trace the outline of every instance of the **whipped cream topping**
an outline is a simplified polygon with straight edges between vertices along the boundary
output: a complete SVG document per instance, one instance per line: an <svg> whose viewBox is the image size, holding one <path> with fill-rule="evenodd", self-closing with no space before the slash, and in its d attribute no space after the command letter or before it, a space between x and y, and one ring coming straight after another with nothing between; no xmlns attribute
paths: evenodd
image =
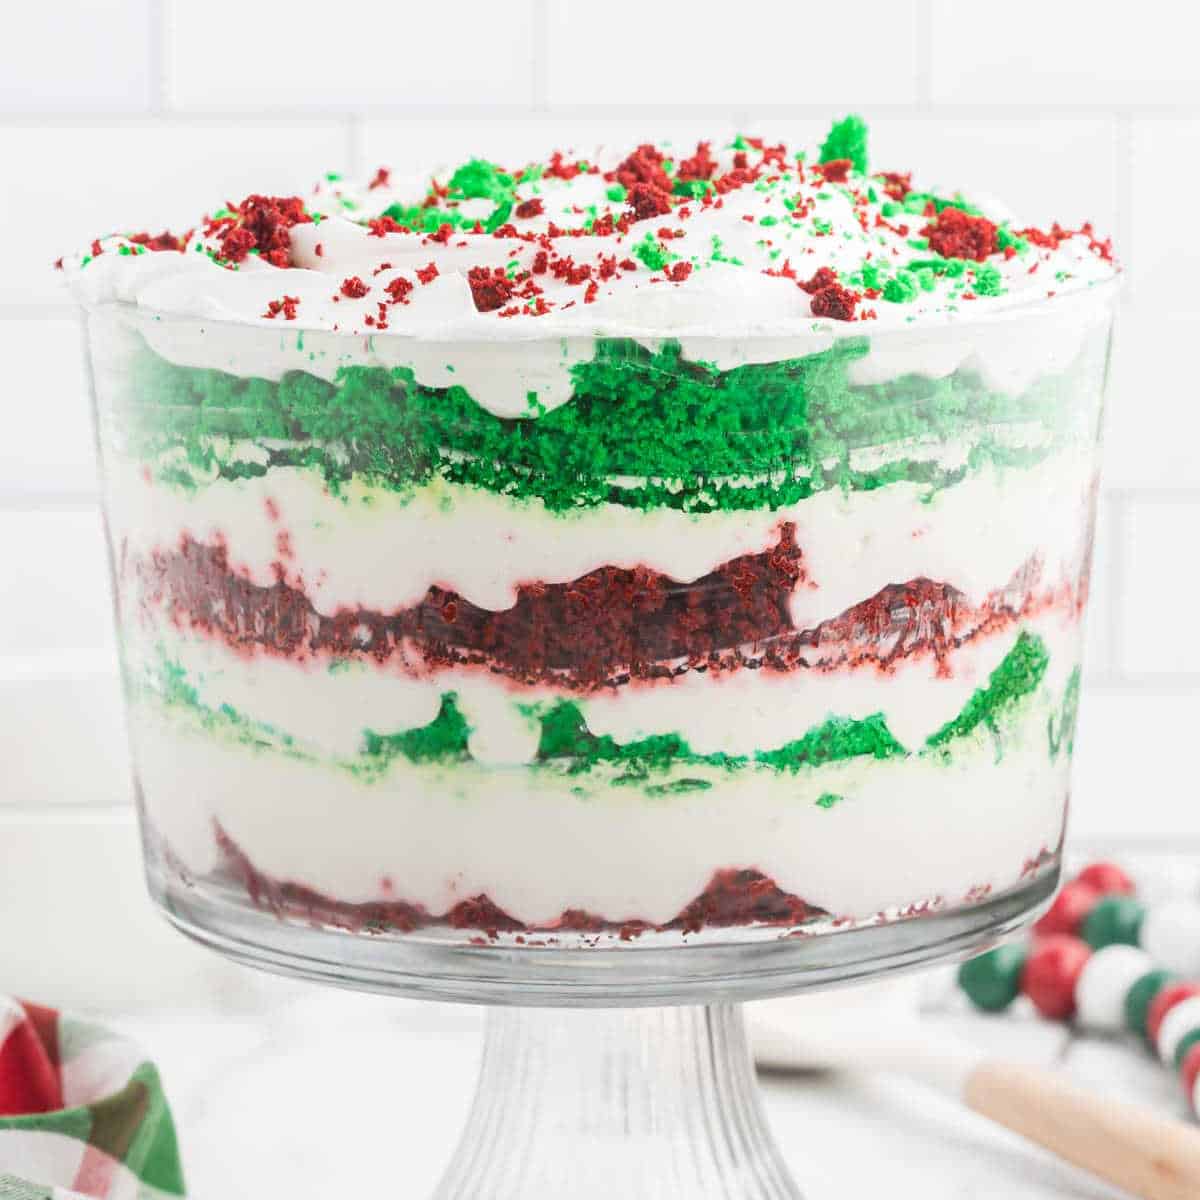
<svg viewBox="0 0 1200 1200"><path fill-rule="evenodd" d="M730 143L556 152L543 162L506 167L478 158L425 179L402 178L383 168L361 184L328 175L306 199L256 196L217 211L183 235L110 234L61 262L70 285L84 305L124 301L157 313L360 336L399 335L430 341L615 336L816 336L871 332L872 328L963 322L1084 290L1116 275L1110 247L1087 226L1075 231L1024 227L991 201L914 188L909 175L876 171L867 159L865 126L853 116L836 125L820 149L797 149L739 137Z"/></svg>

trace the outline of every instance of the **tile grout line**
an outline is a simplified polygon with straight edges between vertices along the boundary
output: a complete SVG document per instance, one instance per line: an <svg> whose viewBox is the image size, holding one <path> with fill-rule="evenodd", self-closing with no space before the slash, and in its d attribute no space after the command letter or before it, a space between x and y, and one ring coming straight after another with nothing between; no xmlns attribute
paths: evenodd
<svg viewBox="0 0 1200 1200"><path fill-rule="evenodd" d="M100 501L100 491L98 486L94 488L58 488L35 491L23 491L0 486L0 513L6 514L91 511L97 509Z"/></svg>
<svg viewBox="0 0 1200 1200"><path fill-rule="evenodd" d="M29 109L0 111L0 128L57 128L75 126L123 126L155 123L165 116L180 123L275 123L288 126L322 120L334 122L356 114L372 118L471 119L496 122L552 113L557 117L586 119L705 118L728 116L729 104L553 104L548 98L538 107L526 102L505 103L336 105L324 106L175 108L168 94L153 109L139 112L126 109ZM1035 122L1047 119L1171 120L1200 118L1200 104L1150 105L1137 109L1082 103L997 105L929 102L874 103L863 107L870 115L890 119L972 119L984 122ZM763 103L746 106L759 118L827 120L831 105ZM161 28L161 61L154 72L155 85L170 93L166 46L168 28Z"/></svg>
<svg viewBox="0 0 1200 1200"><path fill-rule="evenodd" d="M125 800L99 801L93 803L77 801L53 801L41 803L0 803L0 825L16 823L39 825L53 825L68 822L74 824L86 823L88 818L100 819L105 823L126 824L133 818L136 810L130 786L131 797Z"/></svg>
<svg viewBox="0 0 1200 1200"><path fill-rule="evenodd" d="M913 19L913 75L915 100L918 110L932 110L932 41L933 23L930 5L933 0L915 0Z"/></svg>
<svg viewBox="0 0 1200 1200"><path fill-rule="evenodd" d="M152 115L161 116L167 113L170 107L170 92L168 74L168 55L167 50L171 20L171 0L149 0L148 13L149 82L150 86L149 107Z"/></svg>
<svg viewBox="0 0 1200 1200"><path fill-rule="evenodd" d="M532 108L535 113L545 113L549 110L548 63L549 55L549 0L532 0L531 18L532 22L531 53L531 100Z"/></svg>

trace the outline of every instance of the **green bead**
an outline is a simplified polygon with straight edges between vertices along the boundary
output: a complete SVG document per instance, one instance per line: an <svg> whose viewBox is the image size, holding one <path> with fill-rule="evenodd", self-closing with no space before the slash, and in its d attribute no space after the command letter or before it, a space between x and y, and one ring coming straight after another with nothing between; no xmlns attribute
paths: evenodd
<svg viewBox="0 0 1200 1200"><path fill-rule="evenodd" d="M1085 919L1081 931L1082 938L1095 950L1116 944L1138 946L1141 927L1145 914L1145 908L1136 898L1125 895L1113 894L1102 897L1092 908Z"/></svg>
<svg viewBox="0 0 1200 1200"><path fill-rule="evenodd" d="M1174 982L1174 976L1166 970L1155 969L1140 977L1132 986L1126 996L1124 1004L1126 1026L1130 1031L1143 1037L1146 1037L1146 1023L1149 1010L1154 998L1163 987Z"/></svg>
<svg viewBox="0 0 1200 1200"><path fill-rule="evenodd" d="M1000 946L962 964L958 972L958 985L977 1008L991 1012L1000 1011L1008 1007L1018 995L1021 975L1028 953L1026 945L1015 943Z"/></svg>
<svg viewBox="0 0 1200 1200"><path fill-rule="evenodd" d="M1174 1060L1174 1066L1176 1070L1181 1069L1185 1057L1192 1046L1200 1042L1200 1029L1193 1029L1181 1039L1176 1049Z"/></svg>

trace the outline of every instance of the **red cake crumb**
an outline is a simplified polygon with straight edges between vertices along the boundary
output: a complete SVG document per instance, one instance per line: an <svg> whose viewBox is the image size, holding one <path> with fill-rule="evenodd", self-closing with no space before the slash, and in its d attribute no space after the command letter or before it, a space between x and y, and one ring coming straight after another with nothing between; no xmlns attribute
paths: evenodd
<svg viewBox="0 0 1200 1200"><path fill-rule="evenodd" d="M834 283L815 292L811 301L813 315L837 320L848 321L853 319L855 307L861 298L858 294L838 283Z"/></svg>
<svg viewBox="0 0 1200 1200"><path fill-rule="evenodd" d="M930 249L945 258L959 258L981 261L998 251L998 230L995 224L983 216L974 216L952 206L942 209L934 221L926 225L921 231L922 236L928 237Z"/></svg>
<svg viewBox="0 0 1200 1200"><path fill-rule="evenodd" d="M502 308L513 295L514 285L502 268L477 267L470 268L468 279L476 309L480 312L487 312Z"/></svg>
<svg viewBox="0 0 1200 1200"><path fill-rule="evenodd" d="M344 279L340 287L340 292L342 296L352 299L360 299L366 296L370 289L359 276L351 276Z"/></svg>
<svg viewBox="0 0 1200 1200"><path fill-rule="evenodd" d="M663 155L652 144L642 144L619 165L613 174L614 179L631 192L635 184L646 184L659 191L670 194L673 182L662 167Z"/></svg>
<svg viewBox="0 0 1200 1200"><path fill-rule="evenodd" d="M799 281L798 286L811 295L837 284L838 280L836 273L830 267L820 267L808 281ZM787 274L787 263L781 274Z"/></svg>
<svg viewBox="0 0 1200 1200"><path fill-rule="evenodd" d="M718 164L711 154L711 143L702 141L697 144L696 151L694 155L679 162L676 174L678 180L685 182L710 180L715 172Z"/></svg>
<svg viewBox="0 0 1200 1200"><path fill-rule="evenodd" d="M564 179L568 181L583 173L587 173L587 169L582 162L567 162L561 151L554 151L549 164L545 167L543 174L548 177Z"/></svg>
<svg viewBox="0 0 1200 1200"><path fill-rule="evenodd" d="M846 182L849 172L853 166L852 159L835 159L816 164L814 169L821 175L826 182L837 183Z"/></svg>
<svg viewBox="0 0 1200 1200"><path fill-rule="evenodd" d="M750 170L743 167L735 167L734 169L717 178L714 185L717 193L723 195L755 181L760 173L755 170Z"/></svg>
<svg viewBox="0 0 1200 1200"><path fill-rule="evenodd" d="M674 282L682 282L688 278L692 271L692 263L685 261L679 261L666 268L666 276Z"/></svg>
<svg viewBox="0 0 1200 1200"><path fill-rule="evenodd" d="M883 181L885 194L897 201L903 201L912 190L911 181L911 173L883 172L876 177Z"/></svg>
<svg viewBox="0 0 1200 1200"><path fill-rule="evenodd" d="M285 295L281 299L270 300L266 310L262 315L266 318L273 319L282 314L287 321L296 319L297 311L300 301L299 297Z"/></svg>
<svg viewBox="0 0 1200 1200"><path fill-rule="evenodd" d="M1024 238L1032 244L1045 249L1057 249L1062 242L1076 236L1082 236L1088 238L1089 250L1105 261L1113 261L1112 239L1097 239L1092 222L1086 222L1077 230L1065 229L1056 221L1048 232L1034 227L1029 227L1016 231L1017 235ZM1037 264L1030 268L1031 274Z"/></svg>
<svg viewBox="0 0 1200 1200"><path fill-rule="evenodd" d="M368 186L368 190L373 190L378 188L387 186L390 181L390 170L385 167L379 167Z"/></svg>
<svg viewBox="0 0 1200 1200"><path fill-rule="evenodd" d="M642 221L666 214L671 211L671 197L669 192L646 182L635 182L628 188L627 203L635 221Z"/></svg>
<svg viewBox="0 0 1200 1200"><path fill-rule="evenodd" d="M381 238L388 234L402 232L407 232L406 227L400 225L388 214L368 221L369 236Z"/></svg>
<svg viewBox="0 0 1200 1200"><path fill-rule="evenodd" d="M416 269L416 274L420 283L424 285L430 284L434 279L438 277L439 272L435 263L431 261L425 267Z"/></svg>
<svg viewBox="0 0 1200 1200"><path fill-rule="evenodd" d="M182 235L175 235L165 230L158 235L152 236L147 232L135 233L127 235L127 240L134 244L140 245L151 251L183 251L192 231L188 231Z"/></svg>
<svg viewBox="0 0 1200 1200"><path fill-rule="evenodd" d="M389 295L394 303L408 303L408 298L414 287L411 281L402 276L397 276L386 285L384 289Z"/></svg>
<svg viewBox="0 0 1200 1200"><path fill-rule="evenodd" d="M273 197L253 193L237 205L230 204L231 215L209 220L205 231L208 236L215 236L220 245L219 258L230 263L240 263L253 251L272 265L281 268L290 267L290 230L295 224L311 223L312 219L305 210L301 197Z"/></svg>
<svg viewBox="0 0 1200 1200"><path fill-rule="evenodd" d="M544 205L543 200L539 197L535 197L522 202L517 205L514 211L515 216L519 218L531 218L540 215L544 212Z"/></svg>

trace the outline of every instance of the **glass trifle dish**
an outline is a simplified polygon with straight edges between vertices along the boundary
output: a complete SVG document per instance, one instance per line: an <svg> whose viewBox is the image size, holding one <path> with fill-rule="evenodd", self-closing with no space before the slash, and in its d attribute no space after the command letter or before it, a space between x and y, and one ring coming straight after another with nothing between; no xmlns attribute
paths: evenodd
<svg viewBox="0 0 1200 1200"><path fill-rule="evenodd" d="M964 951L1022 921L1055 887L1066 807L1098 470L1098 439L1117 268L1093 229L1032 228L960 192L932 190L869 164L863 122L848 117L808 152L754 138L579 152L502 166L482 157L419 179L381 169L359 186L331 174L308 197L247 196L180 235L109 235L64 265L87 313L122 654L149 877L153 896L186 931L247 960L366 986L505 1003L596 1004L747 998Z"/></svg>

